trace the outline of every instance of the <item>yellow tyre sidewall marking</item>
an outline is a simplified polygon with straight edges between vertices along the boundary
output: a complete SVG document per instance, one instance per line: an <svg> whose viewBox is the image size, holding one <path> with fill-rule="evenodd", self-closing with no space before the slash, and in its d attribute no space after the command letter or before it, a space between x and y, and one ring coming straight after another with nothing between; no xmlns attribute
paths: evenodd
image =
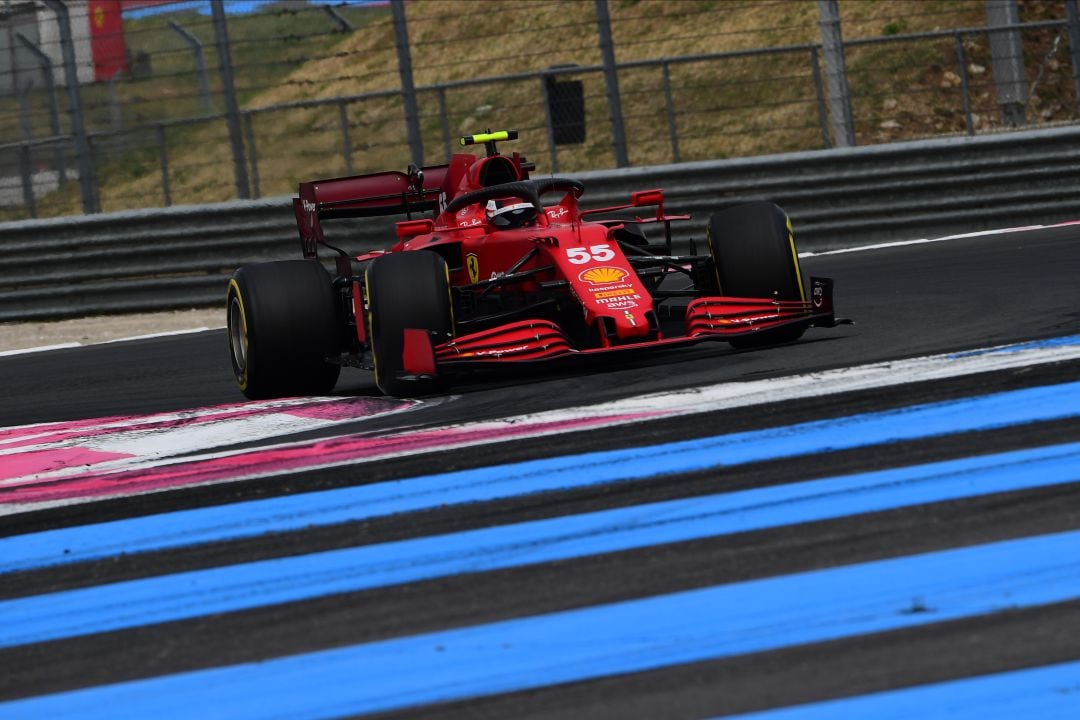
<svg viewBox="0 0 1080 720"><path fill-rule="evenodd" d="M373 320L372 304L370 298L370 265L365 270L364 299L366 308L365 312L368 325L368 342L370 347L373 369L377 386L379 382L379 375L378 364L376 356L374 335L375 333L375 328Z"/></svg>
<svg viewBox="0 0 1080 720"><path fill-rule="evenodd" d="M448 294L448 305L450 313L450 332L451 338L456 337L456 327L452 294L450 287L450 277L449 268L447 264L445 271Z"/></svg>
<svg viewBox="0 0 1080 720"><path fill-rule="evenodd" d="M242 377L237 377L237 381L241 391L246 391L248 387L250 375L251 353L246 316L246 309L244 305L243 297L238 284L234 278L230 280L228 298L235 295L240 312L242 327L242 341L244 348L245 363L243 368Z"/></svg>
<svg viewBox="0 0 1080 720"><path fill-rule="evenodd" d="M711 220L706 232L706 242L710 256L713 260L714 274L716 278L718 295L723 296L723 287L720 278L720 272L719 263L716 254L713 250L713 244L711 238Z"/></svg>
<svg viewBox="0 0 1080 720"><path fill-rule="evenodd" d="M785 213L786 226L788 235L788 239L795 271L797 283L800 298L804 303L806 299L801 272L800 263L793 236L793 231L790 219Z"/></svg>

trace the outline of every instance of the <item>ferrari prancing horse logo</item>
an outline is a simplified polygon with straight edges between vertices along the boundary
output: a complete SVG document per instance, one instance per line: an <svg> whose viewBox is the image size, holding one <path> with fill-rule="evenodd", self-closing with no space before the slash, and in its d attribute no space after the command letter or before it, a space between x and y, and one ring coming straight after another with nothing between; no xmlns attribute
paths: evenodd
<svg viewBox="0 0 1080 720"><path fill-rule="evenodd" d="M479 276L479 267L478 256L475 254L468 254L466 257L466 266L470 282L474 284L478 282Z"/></svg>

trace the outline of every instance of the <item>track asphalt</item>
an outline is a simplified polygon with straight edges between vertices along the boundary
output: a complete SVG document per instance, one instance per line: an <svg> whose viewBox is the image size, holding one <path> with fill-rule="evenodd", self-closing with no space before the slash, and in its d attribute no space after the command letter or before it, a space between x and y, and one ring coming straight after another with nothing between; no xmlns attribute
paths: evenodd
<svg viewBox="0 0 1080 720"><path fill-rule="evenodd" d="M1026 357L1080 346L1080 225L805 258L803 272L835 278L838 312L856 325L810 332L796 344L748 352L710 344L607 366L481 375L413 408L368 417L335 411L274 409L272 422L248 406L200 412L255 415L257 424L219 425L211 453L198 409L236 404L223 330L1 357L0 463L24 462L37 433L53 432L51 450L108 453L50 476L126 466L134 488L143 472L227 454L238 467L273 444L330 453L341 444L428 437L471 422L459 436L516 431L513 439L425 449L235 480L165 486L146 494L73 495L62 504L0 516L0 717L517 717L634 718L1051 717L1080 717L1080 392L1080 360L1067 355L1029 364ZM667 399L630 420L589 420L570 432L525 433L521 423L648 394ZM1018 359L979 371L904 379L914 357ZM776 380L777 394L682 415L671 409L712 392ZM341 400L377 395L369 373L346 370L334 395ZM882 363L895 381L842 389L851 368ZM838 383L836 393L784 396L787 379L813 374L813 381ZM0 483L0 504L26 480L11 469ZM100 419L109 418L130 431L114 436Z"/></svg>

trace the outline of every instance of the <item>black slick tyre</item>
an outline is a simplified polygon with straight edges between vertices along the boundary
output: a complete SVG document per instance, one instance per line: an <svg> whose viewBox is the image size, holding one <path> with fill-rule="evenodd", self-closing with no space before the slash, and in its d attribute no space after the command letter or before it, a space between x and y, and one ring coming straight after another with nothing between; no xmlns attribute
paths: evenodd
<svg viewBox="0 0 1080 720"><path fill-rule="evenodd" d="M247 265L238 269L230 281L227 296L227 322L231 365L238 386L247 398L260 399L297 395L315 395L329 393L337 383L341 365L327 360L339 353L339 313L329 275L323 266L315 260L292 260Z"/></svg>
<svg viewBox="0 0 1080 720"><path fill-rule="evenodd" d="M736 205L717 212L710 217L707 240L715 274L716 290L723 296L804 301L805 295L798 257L788 217L780 207L770 202L759 201ZM802 335L807 326L799 324L760 332L752 336L732 339L730 343L738 349L794 341Z"/></svg>
<svg viewBox="0 0 1080 720"><path fill-rule="evenodd" d="M451 339L453 332L453 321L447 264L443 258L433 252L415 251L387 254L372 261L366 270L365 283L368 310L369 340L374 363L376 384L387 395L398 397L433 394L445 390L445 380L438 377L402 377L403 370L404 330L408 328L426 330L431 333L435 344Z"/></svg>

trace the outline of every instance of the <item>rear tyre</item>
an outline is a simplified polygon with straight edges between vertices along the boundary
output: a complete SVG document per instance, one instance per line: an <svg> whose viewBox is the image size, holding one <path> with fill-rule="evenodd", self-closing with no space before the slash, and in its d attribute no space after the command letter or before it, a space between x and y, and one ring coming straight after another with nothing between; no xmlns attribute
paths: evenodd
<svg viewBox="0 0 1080 720"><path fill-rule="evenodd" d="M448 270L445 260L433 252L417 251L386 254L372 261L366 270L365 285L369 317L369 335L377 385L385 394L396 397L422 395L440 392L446 387L445 380L437 377L400 377L403 371L404 329L409 328L426 330L434 334L433 342L437 344L452 337L453 325Z"/></svg>
<svg viewBox="0 0 1080 720"><path fill-rule="evenodd" d="M805 300L799 261L788 217L780 207L770 202L752 202L734 206L714 213L709 220L707 241L713 264L717 291L724 296L789 300ZM729 340L735 348L748 348L793 341L799 338L806 328L803 324L763 331L756 335Z"/></svg>
<svg viewBox="0 0 1080 720"><path fill-rule="evenodd" d="M319 262L312 260L291 260L248 265L238 269L230 281L227 296L227 320L231 364L238 387L249 399L261 399L297 395L328 394L334 387L340 373L340 365L326 360L341 352L338 345L339 313L329 275Z"/></svg>

